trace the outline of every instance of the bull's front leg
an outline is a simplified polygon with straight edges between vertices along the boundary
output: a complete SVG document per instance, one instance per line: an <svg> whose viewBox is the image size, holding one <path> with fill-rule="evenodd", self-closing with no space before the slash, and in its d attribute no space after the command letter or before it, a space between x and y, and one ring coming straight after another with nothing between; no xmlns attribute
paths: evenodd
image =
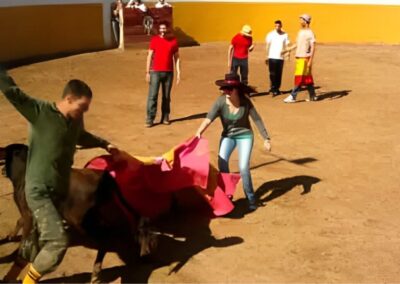
<svg viewBox="0 0 400 284"><path fill-rule="evenodd" d="M101 249L99 249L97 253L96 259L94 264L92 273L91 278L91 283L101 283L101 279L100 276L102 268L102 263L104 259L106 252L105 250Z"/></svg>

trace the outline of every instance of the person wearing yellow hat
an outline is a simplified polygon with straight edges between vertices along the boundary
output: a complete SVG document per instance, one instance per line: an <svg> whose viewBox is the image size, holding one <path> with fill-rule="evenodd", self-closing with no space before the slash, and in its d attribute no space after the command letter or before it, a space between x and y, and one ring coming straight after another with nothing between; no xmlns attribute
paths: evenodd
<svg viewBox="0 0 400 284"><path fill-rule="evenodd" d="M249 70L248 65L248 57L249 53L254 49L252 35L252 28L248 25L244 25L241 31L232 38L231 43L228 50L228 68L231 73L237 74L240 68L240 72L241 82L246 85L248 84L248 74Z"/></svg>

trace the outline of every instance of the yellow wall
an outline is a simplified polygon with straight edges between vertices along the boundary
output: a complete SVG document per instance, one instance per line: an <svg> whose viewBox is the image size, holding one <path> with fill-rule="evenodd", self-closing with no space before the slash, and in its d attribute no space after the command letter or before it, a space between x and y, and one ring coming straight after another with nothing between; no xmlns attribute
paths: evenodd
<svg viewBox="0 0 400 284"><path fill-rule="evenodd" d="M252 25L255 41L263 41L267 32L273 29L273 22L278 19L283 20L284 28L293 41L299 28L298 16L303 13L310 13L313 18L311 26L315 33L318 42L329 43L377 43L400 44L400 5L367 5L333 4L257 3L194 3L174 3L174 26L181 29L187 34L199 42L222 41L228 41L246 23Z"/></svg>
<svg viewBox="0 0 400 284"><path fill-rule="evenodd" d="M80 4L58 5L27 6L11 7L4 7L0 9L0 62L9 62L39 56L98 49L104 48L103 27L103 12L102 3L96 4Z"/></svg>

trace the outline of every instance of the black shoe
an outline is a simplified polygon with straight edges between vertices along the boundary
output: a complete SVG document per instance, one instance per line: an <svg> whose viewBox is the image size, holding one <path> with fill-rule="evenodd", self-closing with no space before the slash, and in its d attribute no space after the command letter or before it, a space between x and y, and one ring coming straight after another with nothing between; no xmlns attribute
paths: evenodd
<svg viewBox="0 0 400 284"><path fill-rule="evenodd" d="M249 204L249 209L248 207L249 212L253 212L257 210L258 208L258 204L256 203L253 203Z"/></svg>
<svg viewBox="0 0 400 284"><path fill-rule="evenodd" d="M308 102L314 102L318 100L318 97L314 96L313 97L309 97L309 98L305 100Z"/></svg>
<svg viewBox="0 0 400 284"><path fill-rule="evenodd" d="M152 121L150 122L146 122L145 127L150 128L154 126L154 122Z"/></svg>

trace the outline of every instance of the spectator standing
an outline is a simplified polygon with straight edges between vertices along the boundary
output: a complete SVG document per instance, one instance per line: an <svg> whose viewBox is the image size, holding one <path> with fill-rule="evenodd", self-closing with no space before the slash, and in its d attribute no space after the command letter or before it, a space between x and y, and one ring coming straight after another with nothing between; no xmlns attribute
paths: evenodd
<svg viewBox="0 0 400 284"><path fill-rule="evenodd" d="M112 21L112 26L114 38L115 41L119 47L119 48L123 48L123 5L122 0L115 0L111 7L112 7L111 15Z"/></svg>
<svg viewBox="0 0 400 284"><path fill-rule="evenodd" d="M273 96L279 95L281 93L280 90L281 85L283 68L284 64L284 59L282 53L283 50L287 48L290 42L287 33L282 30L282 22L278 19L275 23L275 29L269 33L266 37L266 49L268 58L267 59L267 63L269 68L270 82L270 91Z"/></svg>
<svg viewBox="0 0 400 284"><path fill-rule="evenodd" d="M137 9L143 12L144 13L146 13L148 9L146 5L140 0L130 0L127 5L126 7L128 8L132 8Z"/></svg>
<svg viewBox="0 0 400 284"><path fill-rule="evenodd" d="M228 50L228 67L231 73L237 74L240 68L240 72L241 82L246 85L248 84L248 75L249 71L248 62L248 57L249 53L254 49L252 35L252 28L248 25L243 25L241 32L237 34L232 38L231 43Z"/></svg>
<svg viewBox="0 0 400 284"><path fill-rule="evenodd" d="M146 127L153 127L157 109L158 92L161 84L162 92L162 100L161 111L162 109L161 123L168 125L171 123L169 118L170 112L171 89L172 89L174 73L174 65L176 66L177 80L177 85L180 81L180 65L179 48L177 40L168 30L169 28L168 23L164 22L159 25L159 35L153 36L151 40L147 58L146 73L146 81L149 82L149 90L147 104L147 112Z"/></svg>
<svg viewBox="0 0 400 284"><path fill-rule="evenodd" d="M163 8L168 7L166 8L171 8L172 6L164 0L157 0L159 1L155 4L155 8Z"/></svg>
<svg viewBox="0 0 400 284"><path fill-rule="evenodd" d="M310 27L311 21L311 16L307 14L300 15L300 22L301 28L297 36L297 43L282 53L289 52L294 49L296 49L296 58L295 81L295 85L293 89L291 94L283 101L286 103L292 103L296 102L297 93L298 93L303 85L307 87L309 94L309 99L306 101L316 101L317 99L315 92L313 76L311 71L315 52L315 45L316 41L315 36L313 32Z"/></svg>

